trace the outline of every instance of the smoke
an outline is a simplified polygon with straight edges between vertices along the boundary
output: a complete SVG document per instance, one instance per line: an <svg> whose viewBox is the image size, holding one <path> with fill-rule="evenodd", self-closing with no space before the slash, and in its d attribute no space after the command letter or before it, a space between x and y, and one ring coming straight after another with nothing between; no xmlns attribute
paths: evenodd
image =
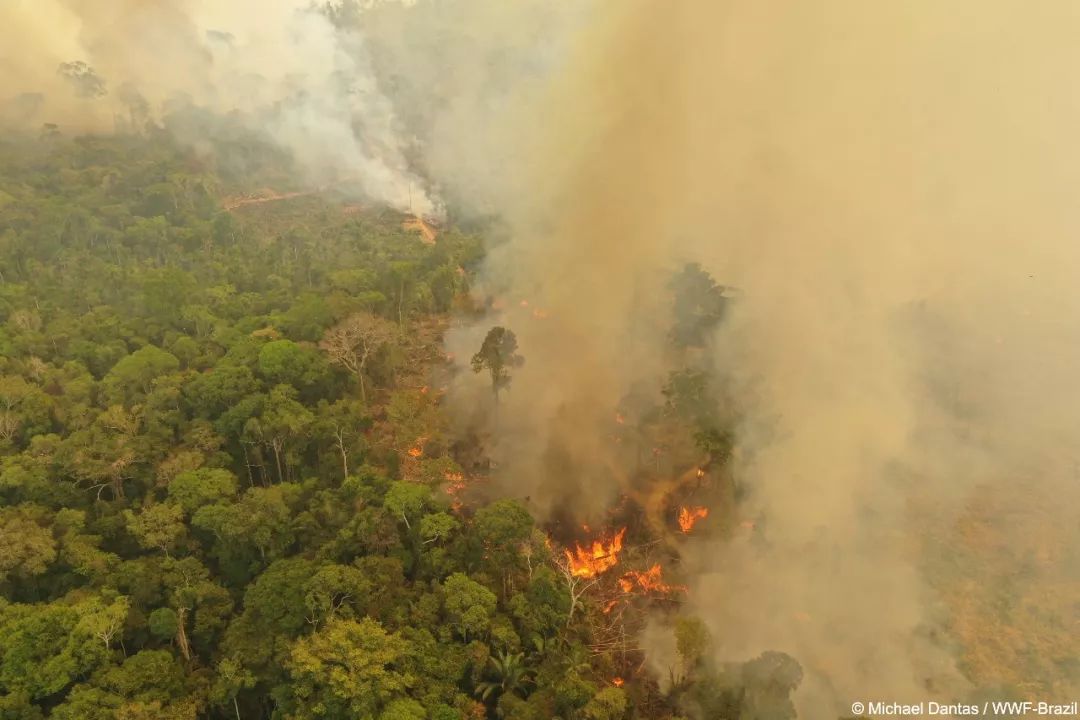
<svg viewBox="0 0 1080 720"><path fill-rule="evenodd" d="M6 30L0 58L0 85L9 99L2 114L7 124L28 125L52 122L74 132L137 129L148 121L160 121L168 112L193 106L257 132L291 153L312 183L355 181L373 201L422 214L439 215L443 207L411 159L415 142L403 126L374 69L368 41L361 29L335 24L334 8L322 9L307 0L266 3L243 0L225 3L202 0L115 1L111 0L12 0L0 8L0 23ZM213 138L188 138L207 151Z"/></svg>
<svg viewBox="0 0 1080 720"><path fill-rule="evenodd" d="M1078 217L1078 95L1067 74L1077 63L1080 10L1069 0L870 3L850 0L684 0L678 3L437 0L351 4L315 13L306 1L9 0L0 7L0 122L103 131L162 118L169 108L194 104L265 134L294 155L316 183L354 177L376 201L436 213L444 196L470 213L500 213L508 237L489 254L479 292L501 298L501 309L450 334L448 348L465 361L494 321L515 331L524 357L496 417L489 416L484 378L465 374L452 393L463 421L485 423L502 487L552 516L570 507L579 520L599 520L621 492L649 493L684 448L669 448L653 466L650 449L613 443L614 413L660 401L657 391L672 363L668 277L686 261L697 261L740 296L701 360L725 381L721 413L739 418L731 471L740 490L739 518L755 528L685 541L681 568L690 587L687 606L710 624L718 660L743 661L770 649L789 652L806 670L797 700L803 717L837 717L855 700L956 700L974 686L1008 685L1064 698L1076 690L1074 622L1080 579L1075 519L1080 321Z"/></svg>
<svg viewBox="0 0 1080 720"><path fill-rule="evenodd" d="M1073 518L1079 405L1074 374L1080 350L1077 221L1077 96L1064 71L1076 63L1078 10L1069 2L876 3L700 1L673 4L621 3L598 12L539 105L549 112L515 120L531 139L510 176L517 200L506 204L513 235L488 260L488 288L506 298L501 314L450 339L460 357L476 349L488 323L501 322L517 332L527 365L517 372L496 421L493 452L506 485L541 509L597 517L627 485L620 449L604 434L616 406L638 387L658 387L667 364L665 276L685 260L695 260L742 293L708 355L741 419L732 471L743 494L738 513L755 529L686 546L690 607L710 624L720 660L745 660L769 649L790 652L807 672L797 700L803 717L837 717L855 700L958 700L975 687L1006 686L1066 698L1078 687L1068 637L1079 589ZM1027 587L1002 590L1003 580L1019 572ZM483 392L480 379L458 393Z"/></svg>

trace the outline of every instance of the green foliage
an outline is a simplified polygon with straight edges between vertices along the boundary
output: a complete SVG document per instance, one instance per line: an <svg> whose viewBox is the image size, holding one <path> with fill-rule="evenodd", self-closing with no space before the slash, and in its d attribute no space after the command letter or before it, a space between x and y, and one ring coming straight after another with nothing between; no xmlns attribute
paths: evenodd
<svg viewBox="0 0 1080 720"><path fill-rule="evenodd" d="M330 193L222 211L222 196L299 176L267 144L220 127L214 157L190 153L159 128L138 136L0 142L0 718L82 720L253 720L356 717L377 720L475 720L488 711L516 718L601 717L618 702L596 690L606 666L564 662L569 647L583 648L585 624L566 630L567 592L528 510L514 501L451 510L441 490L449 474L463 472L452 450L459 437L434 393L416 389L441 382L441 313L455 305L483 251L479 238L445 227L433 247L417 240L391 211L345 212ZM496 395L521 363L512 331L496 328L478 354L478 369L489 372ZM73 68L67 78L83 84L93 68ZM423 437L423 457L401 459ZM211 121L187 108L186 123Z"/></svg>
<svg viewBox="0 0 1080 720"><path fill-rule="evenodd" d="M226 469L216 468L201 468L178 474L168 485L168 493L171 499L188 514L193 513L202 507L218 502L227 501L235 497L237 492L237 480L234 474Z"/></svg>
<svg viewBox="0 0 1080 720"><path fill-rule="evenodd" d="M588 702L582 710L582 716L588 720L619 720L625 717L628 707L628 701L624 690L616 687L609 687L601 690Z"/></svg>
<svg viewBox="0 0 1080 720"><path fill-rule="evenodd" d="M444 596L444 607L449 620L466 640L471 636L480 635L488 630L497 605L497 598L491 591L459 571L449 576L443 584Z"/></svg>
<svg viewBox="0 0 1080 720"><path fill-rule="evenodd" d="M155 380L179 369L180 362L174 355L152 345L147 345L118 361L109 371L103 380L103 389L113 403L129 403L141 400L149 393Z"/></svg>
<svg viewBox="0 0 1080 720"><path fill-rule="evenodd" d="M406 699L406 694L417 682L416 678L401 669L406 651L406 643L395 633L388 632L377 622L368 617L359 621L335 620L316 632L296 642L285 665L293 682L289 695L284 701L289 710L288 717L302 719L324 717L377 717L400 718L410 716L400 714L416 708L410 703L402 704Z"/></svg>
<svg viewBox="0 0 1080 720"><path fill-rule="evenodd" d="M178 628L178 617L175 611L170 608L158 608L151 613L148 618L148 627L151 633L160 640L168 640L175 636Z"/></svg>
<svg viewBox="0 0 1080 720"><path fill-rule="evenodd" d="M523 653L511 654L501 650L496 655L489 658L489 679L476 685L476 693L484 700L496 699L504 694L513 693L524 695L528 686L531 682L531 671L525 667Z"/></svg>

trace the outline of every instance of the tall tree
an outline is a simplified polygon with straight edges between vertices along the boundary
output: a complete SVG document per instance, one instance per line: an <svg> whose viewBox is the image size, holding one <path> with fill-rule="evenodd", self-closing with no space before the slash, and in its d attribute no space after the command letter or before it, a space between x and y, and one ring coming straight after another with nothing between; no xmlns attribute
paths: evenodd
<svg viewBox="0 0 1080 720"><path fill-rule="evenodd" d="M477 373L487 370L490 375L495 403L498 405L500 391L508 386L511 380L510 369L522 366L525 359L517 353L518 345L516 337L512 331L500 326L495 326L489 330L480 349L471 360L472 369Z"/></svg>
<svg viewBox="0 0 1080 720"><path fill-rule="evenodd" d="M392 323L370 313L357 313L350 316L327 331L320 343L320 348L324 350L331 361L343 367L356 376L360 384L362 401L367 402L365 375L370 358L396 336L397 330Z"/></svg>

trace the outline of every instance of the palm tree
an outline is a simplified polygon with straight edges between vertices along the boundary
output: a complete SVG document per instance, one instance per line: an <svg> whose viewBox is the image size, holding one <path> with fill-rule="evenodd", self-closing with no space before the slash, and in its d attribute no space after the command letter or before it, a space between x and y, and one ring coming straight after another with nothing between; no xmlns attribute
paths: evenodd
<svg viewBox="0 0 1080 720"><path fill-rule="evenodd" d="M523 653L510 654L505 651L499 651L497 655L488 659L491 667L490 678L477 684L475 692L485 702L494 696L496 700L504 694L512 692L524 697L526 693L526 686L533 683L531 676L532 672L525 666Z"/></svg>

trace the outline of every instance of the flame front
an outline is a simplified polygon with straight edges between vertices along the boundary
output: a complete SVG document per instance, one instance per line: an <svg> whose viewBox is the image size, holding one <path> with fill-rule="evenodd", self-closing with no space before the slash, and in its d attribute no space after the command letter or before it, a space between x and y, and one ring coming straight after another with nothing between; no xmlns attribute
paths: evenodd
<svg viewBox="0 0 1080 720"><path fill-rule="evenodd" d="M697 522L698 520L706 518L709 513L708 508L700 506L694 507L684 507L679 509L678 522L680 528L683 533L689 533Z"/></svg>
<svg viewBox="0 0 1080 720"><path fill-rule="evenodd" d="M632 593L636 587L646 592L668 593L686 589L681 586L671 586L662 581L662 569L659 564L655 564L646 571L630 571L624 574L618 581L620 586L625 593Z"/></svg>
<svg viewBox="0 0 1080 720"><path fill-rule="evenodd" d="M619 530L607 543L603 538L595 540L588 546L584 547L577 543L573 550L568 549L564 551L572 575L576 577L587 578L595 577L610 569L618 563L618 553L623 549L623 539L626 532L626 527Z"/></svg>

